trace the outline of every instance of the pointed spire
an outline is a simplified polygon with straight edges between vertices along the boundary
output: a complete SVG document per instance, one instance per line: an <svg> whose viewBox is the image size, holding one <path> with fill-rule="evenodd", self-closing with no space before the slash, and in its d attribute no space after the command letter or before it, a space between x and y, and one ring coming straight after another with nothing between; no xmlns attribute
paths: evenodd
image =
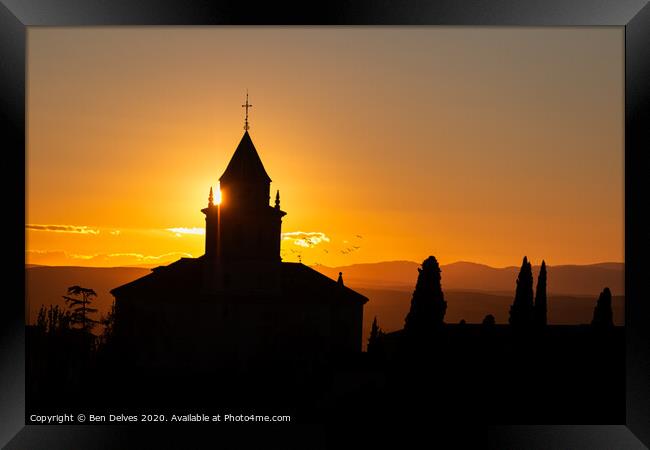
<svg viewBox="0 0 650 450"><path fill-rule="evenodd" d="M337 282L340 286L343 286L343 283L342 272L339 272L339 274Z"/></svg>
<svg viewBox="0 0 650 450"><path fill-rule="evenodd" d="M208 200L208 206L210 207L214 205L214 199L212 185L210 188Z"/></svg>
<svg viewBox="0 0 650 450"><path fill-rule="evenodd" d="M279 190L277 190L275 200L275 209L280 209L280 197Z"/></svg>
<svg viewBox="0 0 650 450"><path fill-rule="evenodd" d="M222 183L226 182L247 180L247 181L272 182L266 171L248 132L245 132L240 141L232 157L220 179Z"/></svg>
<svg viewBox="0 0 650 450"><path fill-rule="evenodd" d="M248 103L248 90L246 90L246 103L241 107L244 107L246 112L245 113L245 123L244 128L247 132L250 128L248 120L248 109L252 107L253 105Z"/></svg>

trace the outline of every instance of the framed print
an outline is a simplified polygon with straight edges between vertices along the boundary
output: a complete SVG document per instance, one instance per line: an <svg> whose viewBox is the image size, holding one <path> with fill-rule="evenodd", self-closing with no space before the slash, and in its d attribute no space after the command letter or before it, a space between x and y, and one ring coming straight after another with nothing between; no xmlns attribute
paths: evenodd
<svg viewBox="0 0 650 450"><path fill-rule="evenodd" d="M391 7L370 2L288 6L201 2L5 2L1 5L3 111L7 161L5 199L11 199L10 291L3 312L0 441L7 448L128 448L214 445L215 434L239 447L278 439L292 447L323 448L339 445L332 429L351 425L373 431L358 441L417 445L416 435L401 430L426 429L433 445L486 448L642 448L650 444L648 308L644 293L647 245L646 195L650 8L646 2L514 2L411 2Z"/></svg>

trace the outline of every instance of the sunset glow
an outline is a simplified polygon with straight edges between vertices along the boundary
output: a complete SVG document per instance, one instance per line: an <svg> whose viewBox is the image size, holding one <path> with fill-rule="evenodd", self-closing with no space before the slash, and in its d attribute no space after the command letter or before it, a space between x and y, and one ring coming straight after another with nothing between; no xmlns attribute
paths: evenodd
<svg viewBox="0 0 650 450"><path fill-rule="evenodd" d="M214 197L214 203L218 205L222 203L222 193L220 189L218 188L217 187Z"/></svg>
<svg viewBox="0 0 650 450"><path fill-rule="evenodd" d="M272 182L270 203L279 188L283 211L282 260L332 266L391 260L421 261L433 253L442 264L467 260L499 267L519 264L524 254L537 264L544 258L550 264L581 264L623 260L623 30L612 28L499 28L409 27L185 28L40 28L28 29L27 263L54 265L118 266L164 264L185 256L203 255L205 218L200 209L207 207L209 186L214 187L214 204L223 201L217 183L244 132L243 104L247 87L254 107L249 111L250 134Z"/></svg>

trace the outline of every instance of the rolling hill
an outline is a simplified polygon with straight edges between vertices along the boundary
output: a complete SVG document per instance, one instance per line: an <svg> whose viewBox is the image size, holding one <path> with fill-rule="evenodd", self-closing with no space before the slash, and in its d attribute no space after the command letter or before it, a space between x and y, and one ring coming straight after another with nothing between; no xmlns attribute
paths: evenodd
<svg viewBox="0 0 650 450"><path fill-rule="evenodd" d="M496 268L474 263L459 262L441 266L443 288L448 305L445 320L451 324L463 319L470 323L481 322L486 314L494 314L497 323L507 323L509 306L512 302L518 267ZM548 267L549 312L549 322L556 324L589 323L597 297L604 286L609 286L614 295L613 304L615 324L624 324L624 265L620 263L605 263L583 266L572 265ZM334 279L343 271L345 284L370 298L364 309L364 343L373 318L377 316L381 327L387 331L400 329L410 305L411 296L417 277L418 263L406 261L395 261L340 267L315 266L315 269ZM30 324L34 322L39 306L52 304L65 305L62 297L69 286L76 284L94 289L98 295L95 304L101 314L105 314L114 299L109 293L110 289L143 276L150 272L149 268L133 267L99 268L63 266L28 266L26 270L26 310ZM535 275L539 267L534 267Z"/></svg>
<svg viewBox="0 0 650 450"><path fill-rule="evenodd" d="M624 263L601 263L589 265L561 265L555 266L547 265L548 275L548 290L550 294L576 296L597 296L604 287L609 287L614 295L624 295ZM413 289L417 278L419 264L411 261L391 261L338 267L314 266L316 270L335 279L341 271L346 285L357 288ZM443 290L456 290L507 293L514 292L515 282L519 269L518 267L494 268L486 265L469 262L457 262L441 266ZM533 266L535 278L540 266Z"/></svg>

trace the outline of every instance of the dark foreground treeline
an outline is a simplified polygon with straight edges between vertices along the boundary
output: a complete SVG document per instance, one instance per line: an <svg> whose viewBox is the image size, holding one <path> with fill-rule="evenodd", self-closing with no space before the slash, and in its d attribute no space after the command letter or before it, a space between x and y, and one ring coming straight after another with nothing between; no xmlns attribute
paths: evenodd
<svg viewBox="0 0 650 450"><path fill-rule="evenodd" d="M432 335L429 342L422 341L414 342L403 332L392 334L385 346L369 356L374 385L362 394L367 399L353 402L364 406L356 412L380 419L383 412L409 419L423 419L425 414L435 420L459 422L472 421L497 424L554 423L623 423L625 411L625 348L624 327L598 329L592 326L549 326L540 332L518 333L508 326L446 325ZM353 411L354 404L341 410Z"/></svg>
<svg viewBox="0 0 650 450"><path fill-rule="evenodd" d="M197 413L222 414L291 415L293 422L328 423L385 423L421 421L502 424L612 424L625 422L625 328L612 325L611 293L605 288L595 305L592 324L575 326L547 325L546 274L542 269L535 290L529 262L524 257L510 314L509 325L496 325L491 314L480 324L445 324L444 319L446 308L438 263L432 256L423 262L403 330L384 334L375 320L368 344L368 352L348 355L266 354L243 364L205 369L169 364L160 368L127 359L130 344L112 335L114 315L103 321L105 327L101 339L91 334L88 300L83 296L72 315L55 310L41 313L38 325L27 327L27 414L55 414L81 412L88 414L164 414L169 421L171 414ZM88 295L94 290L72 287Z"/></svg>
<svg viewBox="0 0 650 450"><path fill-rule="evenodd" d="M135 369L104 346L91 353L84 350L81 336L74 345L70 336L54 344L50 338L45 341L32 329L28 336L28 412L62 411L68 408L105 413L147 412L172 414L187 411L218 413L290 414L298 422L369 422L423 420L499 423L623 423L625 414L624 329L619 327L602 330L589 326L548 326L542 334L518 335L508 326L446 325L431 337L430 342L412 342L402 333L392 334L383 347L370 354L364 353L310 366L294 361L274 361L236 371L221 368L199 374L184 370Z"/></svg>

